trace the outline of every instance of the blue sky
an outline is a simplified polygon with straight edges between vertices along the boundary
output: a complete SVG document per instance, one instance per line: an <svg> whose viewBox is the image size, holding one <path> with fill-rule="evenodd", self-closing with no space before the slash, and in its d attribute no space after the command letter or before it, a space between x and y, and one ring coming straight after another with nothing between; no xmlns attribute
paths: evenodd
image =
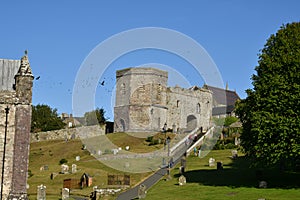
<svg viewBox="0 0 300 200"><path fill-rule="evenodd" d="M263 48L267 38L278 30L282 24L300 20L300 1L294 0L281 1L277 0L253 1L230 0L208 1L195 0L185 1L168 0L162 1L155 0L147 1L138 0L126 1L52 1L2 1L0 5L1 9L0 16L1 27L0 36L0 58L15 59L20 59L26 49L28 49L30 62L34 75L42 78L34 81L33 104L47 104L61 112L72 113L72 92L77 73L85 59L95 47L105 40L114 35L127 30L146 27L160 27L177 31L188 36L200 44L212 58L219 70L224 82L228 82L230 89L237 91L241 98L246 98L245 90L252 87L250 76L255 73L254 68L257 64L259 50ZM157 63L175 68L190 84L202 86L204 82L201 77L197 77L189 63L175 55L163 51L147 49L143 51L134 51L122 56L114 61L107 69L102 77L98 77L98 81L106 81L104 86L95 88L95 106L107 109L107 115L112 121L111 102L115 80L115 70L127 67L138 66L147 63ZM178 79L174 78L172 84Z"/></svg>

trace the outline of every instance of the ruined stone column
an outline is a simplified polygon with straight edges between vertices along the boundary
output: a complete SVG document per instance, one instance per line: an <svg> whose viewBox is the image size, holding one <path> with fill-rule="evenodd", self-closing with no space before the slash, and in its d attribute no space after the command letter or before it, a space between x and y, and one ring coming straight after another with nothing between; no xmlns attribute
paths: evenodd
<svg viewBox="0 0 300 200"><path fill-rule="evenodd" d="M15 105L16 105L15 118L15 130L13 160L13 167L11 189L8 199L11 200L27 200L27 187L26 189L27 181L28 165L29 155L30 135L31 121L32 107L31 109L32 95L32 87L33 77L29 63L27 53L21 58L21 65L18 72L15 77L16 100Z"/></svg>

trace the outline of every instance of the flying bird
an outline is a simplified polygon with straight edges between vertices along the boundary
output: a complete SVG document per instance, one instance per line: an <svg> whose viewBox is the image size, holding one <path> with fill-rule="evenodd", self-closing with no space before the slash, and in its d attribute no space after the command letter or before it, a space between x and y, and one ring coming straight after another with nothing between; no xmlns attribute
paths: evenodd
<svg viewBox="0 0 300 200"><path fill-rule="evenodd" d="M102 80L101 85L104 86L105 81L103 81Z"/></svg>
<svg viewBox="0 0 300 200"><path fill-rule="evenodd" d="M40 76L36 77L36 80L39 80L40 78Z"/></svg>

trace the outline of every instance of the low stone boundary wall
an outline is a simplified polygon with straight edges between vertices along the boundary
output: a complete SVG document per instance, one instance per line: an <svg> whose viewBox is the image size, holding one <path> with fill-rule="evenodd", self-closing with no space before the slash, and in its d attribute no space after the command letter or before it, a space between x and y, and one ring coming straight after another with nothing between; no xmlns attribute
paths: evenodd
<svg viewBox="0 0 300 200"><path fill-rule="evenodd" d="M95 125L93 126L85 126L73 128L65 129L50 131L45 132L31 133L31 142L35 142L53 140L68 140L82 138L86 138L93 137L101 135L104 135L105 133L106 126L104 125L98 126L100 125Z"/></svg>

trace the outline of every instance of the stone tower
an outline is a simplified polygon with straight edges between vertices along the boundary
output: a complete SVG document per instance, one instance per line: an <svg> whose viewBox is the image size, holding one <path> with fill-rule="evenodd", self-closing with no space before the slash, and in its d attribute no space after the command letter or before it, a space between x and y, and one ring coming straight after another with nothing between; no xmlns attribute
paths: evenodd
<svg viewBox="0 0 300 200"><path fill-rule="evenodd" d="M117 83L115 108L114 109L115 132L139 132L156 131L161 129L166 121L167 114L166 99L166 91L168 76L168 72L152 68L126 68L128 69L118 70L116 74Z"/></svg>
<svg viewBox="0 0 300 200"><path fill-rule="evenodd" d="M27 182L28 160L30 139L31 115L32 91L33 80L34 78L32 74L27 54L25 51L25 55L19 60L14 60L0 59L0 72L1 76L0 89L0 154L2 163L1 166L1 199L18 200L22 200L27 199Z"/></svg>
<svg viewBox="0 0 300 200"><path fill-rule="evenodd" d="M168 73L169 72L153 68L127 68L116 72L117 79L116 98L114 112L114 125L115 123L114 132L155 132L160 131L164 128L173 130L173 132L189 132L196 129L206 130L211 126L212 106L212 92L207 89L195 86L186 89L177 86L175 87L167 87Z"/></svg>

